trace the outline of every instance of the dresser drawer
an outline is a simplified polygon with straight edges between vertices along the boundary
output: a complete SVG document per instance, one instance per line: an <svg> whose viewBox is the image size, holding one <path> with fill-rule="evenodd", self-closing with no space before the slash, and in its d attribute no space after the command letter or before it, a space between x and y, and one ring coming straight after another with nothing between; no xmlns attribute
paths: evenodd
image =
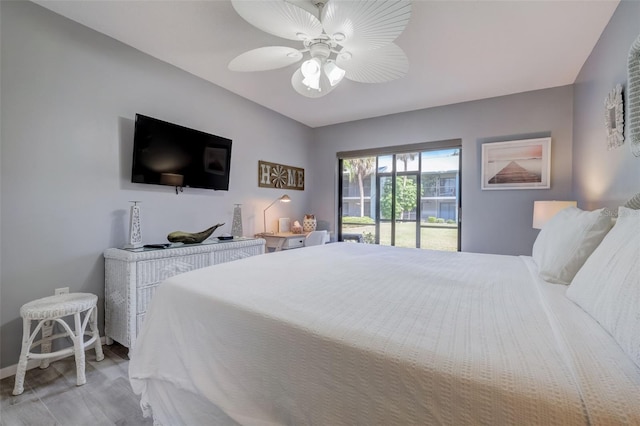
<svg viewBox="0 0 640 426"><path fill-rule="evenodd" d="M259 255L264 253L264 246L259 245L255 245L236 249L222 250L214 253L214 257L213 264L219 264L254 256Z"/></svg>
<svg viewBox="0 0 640 426"><path fill-rule="evenodd" d="M210 253L202 253L193 255L170 257L161 259L147 260L137 262L137 278L136 282L138 287L144 287L152 284L161 282L175 275L208 266L210 266Z"/></svg>
<svg viewBox="0 0 640 426"><path fill-rule="evenodd" d="M136 314L146 313L148 307L155 292L159 288L159 284L160 283L145 287L138 287L136 293Z"/></svg>
<svg viewBox="0 0 640 426"><path fill-rule="evenodd" d="M282 249L292 249L297 248L304 247L305 238L306 237L302 236L298 238L287 238L284 243L282 247Z"/></svg>

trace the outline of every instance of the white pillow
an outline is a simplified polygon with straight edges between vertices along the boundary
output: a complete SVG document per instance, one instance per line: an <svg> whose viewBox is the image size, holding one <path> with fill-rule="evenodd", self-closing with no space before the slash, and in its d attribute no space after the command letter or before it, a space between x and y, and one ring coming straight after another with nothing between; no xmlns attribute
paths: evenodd
<svg viewBox="0 0 640 426"><path fill-rule="evenodd" d="M589 212L573 207L569 207L560 211L544 225L534 243L532 256L538 267L540 277L549 282L564 284L569 284L589 256L602 240L612 226L611 218L605 214L605 210L601 209Z"/></svg>
<svg viewBox="0 0 640 426"><path fill-rule="evenodd" d="M589 258L577 274L565 294L602 325L614 338L635 363L640 368L640 210L636 210L620 207L616 224Z"/></svg>

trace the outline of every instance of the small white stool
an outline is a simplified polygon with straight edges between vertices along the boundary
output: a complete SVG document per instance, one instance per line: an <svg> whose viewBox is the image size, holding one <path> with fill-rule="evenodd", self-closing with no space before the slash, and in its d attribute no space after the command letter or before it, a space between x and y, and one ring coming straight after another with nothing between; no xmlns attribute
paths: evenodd
<svg viewBox="0 0 640 426"><path fill-rule="evenodd" d="M59 357L75 353L77 385L82 385L86 383L85 372L85 350L93 345L95 349L97 362L104 359L97 323L97 296L89 293L69 293L38 299L21 306L20 314L23 319L23 330L22 347L15 378L14 395L21 395L24 390L24 378L26 370L28 359L41 359L40 368L47 368L51 358ZM73 342L73 346L51 353L51 344L52 340L69 336ZM75 333L62 318L74 315ZM52 336L53 327L57 321L66 331ZM31 331L31 320L40 320L32 333ZM41 353L32 353L31 349L41 345ZM34 342L37 335L42 330L42 339ZM92 336L85 342L84 335ZM91 326L90 331L86 331L87 325ZM80 315L85 312L83 321Z"/></svg>

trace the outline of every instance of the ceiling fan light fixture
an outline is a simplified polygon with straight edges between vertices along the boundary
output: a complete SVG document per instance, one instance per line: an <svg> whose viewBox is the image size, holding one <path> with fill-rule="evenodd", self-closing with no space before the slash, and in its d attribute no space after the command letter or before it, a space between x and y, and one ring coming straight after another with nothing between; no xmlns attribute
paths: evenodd
<svg viewBox="0 0 640 426"><path fill-rule="evenodd" d="M293 75L291 81L293 87L299 94L309 98L318 98L324 96L332 91L336 87L331 85L326 75L322 72L318 74L318 79L313 81L313 84L304 77L300 69L297 69Z"/></svg>
<svg viewBox="0 0 640 426"><path fill-rule="evenodd" d="M239 55L229 63L229 69L235 71L263 71L287 67L303 59L303 54L308 52L311 59L303 62L295 71L291 79L292 86L301 95L311 98L324 96L334 89L344 78L361 83L382 83L404 77L408 71L408 59L400 47L392 42L406 29L411 13L411 0L294 0L260 1L231 0L233 7L240 16L253 26L272 35L291 40L302 40L303 49L281 46L270 46L254 49Z"/></svg>
<svg viewBox="0 0 640 426"><path fill-rule="evenodd" d="M321 66L320 60L316 58L312 58L302 63L300 69L305 78L315 78L319 77Z"/></svg>
<svg viewBox="0 0 640 426"><path fill-rule="evenodd" d="M308 90L316 90L321 91L320 84L320 75L316 75L318 76L310 77L305 77L302 82L303 85L307 87Z"/></svg>
<svg viewBox="0 0 640 426"><path fill-rule="evenodd" d="M331 86L335 86L342 81L345 75L346 71L336 65L334 61L327 61L323 69L331 85Z"/></svg>
<svg viewBox="0 0 640 426"><path fill-rule="evenodd" d="M316 90L320 90L320 84L321 64L318 58L312 58L302 63L300 70L304 78L301 83L307 87L307 88Z"/></svg>

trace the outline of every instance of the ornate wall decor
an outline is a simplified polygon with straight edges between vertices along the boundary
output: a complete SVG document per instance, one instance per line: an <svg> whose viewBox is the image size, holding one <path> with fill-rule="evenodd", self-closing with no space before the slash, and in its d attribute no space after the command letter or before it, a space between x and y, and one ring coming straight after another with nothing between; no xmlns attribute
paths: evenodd
<svg viewBox="0 0 640 426"><path fill-rule="evenodd" d="M628 85L627 89L628 107L627 109L628 113L627 125L629 130L628 135L630 142L631 151L636 157L640 157L640 35L631 46L628 57Z"/></svg>
<svg viewBox="0 0 640 426"><path fill-rule="evenodd" d="M262 161L258 161L258 181L259 187L298 190L304 190L304 169L301 168Z"/></svg>
<svg viewBox="0 0 640 426"><path fill-rule="evenodd" d="M623 130L624 122L622 87L619 83L608 95L605 99L605 125L607 137L607 145L609 150L619 147L624 144L624 134Z"/></svg>

